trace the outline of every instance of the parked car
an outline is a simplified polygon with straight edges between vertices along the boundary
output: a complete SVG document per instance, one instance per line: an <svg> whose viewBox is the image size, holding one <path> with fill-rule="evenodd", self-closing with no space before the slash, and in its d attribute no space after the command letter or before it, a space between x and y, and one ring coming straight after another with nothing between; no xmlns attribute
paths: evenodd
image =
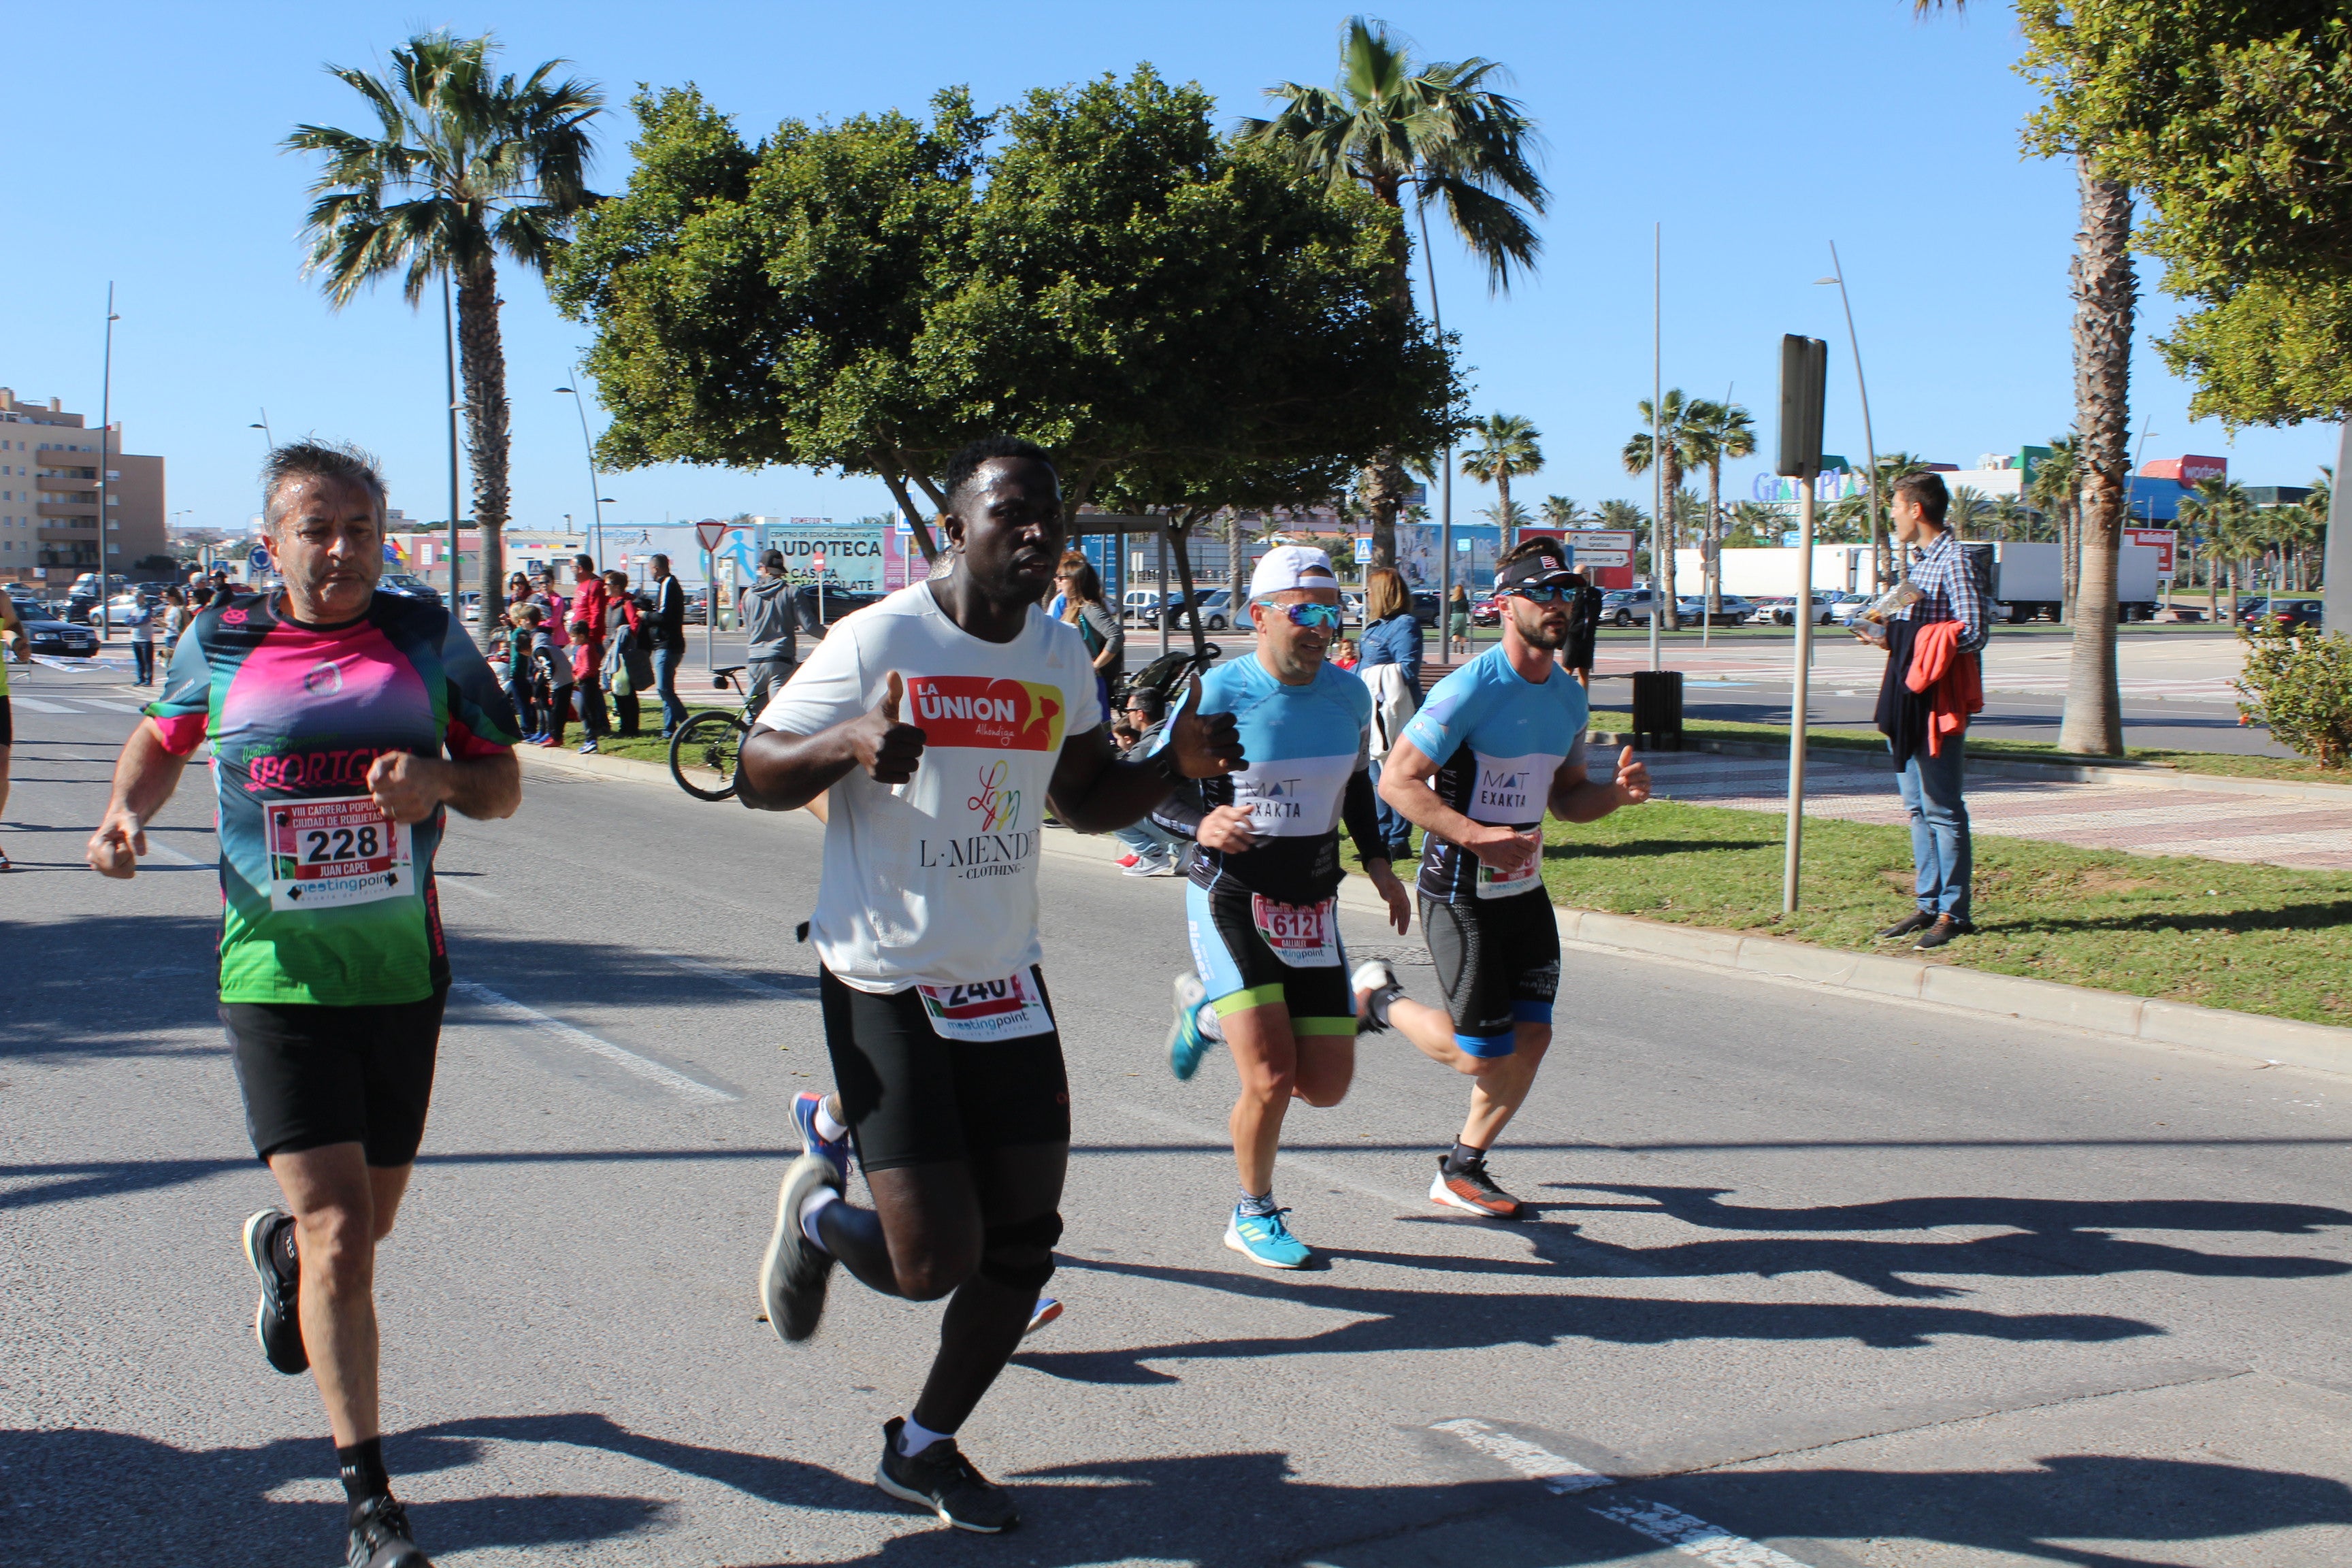
<svg viewBox="0 0 2352 1568"><path fill-rule="evenodd" d="M1176 597L1173 591L1147 588L1130 588L1123 595L1121 608L1123 618L1130 620L1145 620L1149 625L1160 605Z"/></svg>
<svg viewBox="0 0 2352 1568"><path fill-rule="evenodd" d="M877 592L866 592L827 584L823 593L821 605L816 585L807 584L795 589L793 595L795 621L802 634L822 639L829 626L853 612L880 601L887 595Z"/></svg>
<svg viewBox="0 0 2352 1568"><path fill-rule="evenodd" d="M378 581L378 590L436 605L443 604L442 596L438 591L412 574L405 573L385 573Z"/></svg>
<svg viewBox="0 0 2352 1568"><path fill-rule="evenodd" d="M1171 629L1191 629L1195 618L1208 630L1223 630L1233 626L1235 619L1232 591L1225 588L1196 591L1190 607L1180 605L1181 591L1172 591L1168 595L1165 605ZM1158 626L1162 605L1147 606L1142 618L1146 626Z"/></svg>
<svg viewBox="0 0 2352 1568"><path fill-rule="evenodd" d="M26 601L16 601L19 616L23 620L32 653L36 656L45 655L54 658L94 658L99 651L97 634L86 625L70 624L37 608L28 611Z"/></svg>
<svg viewBox="0 0 2352 1568"><path fill-rule="evenodd" d="M1475 626L1491 626L1499 625L1501 615L1501 597L1497 595L1490 594L1473 600L1470 614L1471 624Z"/></svg>
<svg viewBox="0 0 2352 1568"><path fill-rule="evenodd" d="M1741 595L1723 592L1718 596L1718 610L1713 624L1735 626L1744 625L1759 614L1758 605ZM1697 624L1706 620L1706 599L1703 594L1679 596L1677 603L1678 618L1685 623Z"/></svg>
<svg viewBox="0 0 2352 1568"><path fill-rule="evenodd" d="M2284 626L2323 630L2323 600L2317 597L2302 597L2273 596L2257 602L2248 611L2247 619L2271 621Z"/></svg>
<svg viewBox="0 0 2352 1568"><path fill-rule="evenodd" d="M1650 621L1655 593L1650 589L1614 590L1603 595L1601 617L1603 621L1622 627L1637 624L1647 625Z"/></svg>
<svg viewBox="0 0 2352 1568"><path fill-rule="evenodd" d="M478 590L467 590L461 593L459 616L462 622L478 622L481 611L481 593Z"/></svg>

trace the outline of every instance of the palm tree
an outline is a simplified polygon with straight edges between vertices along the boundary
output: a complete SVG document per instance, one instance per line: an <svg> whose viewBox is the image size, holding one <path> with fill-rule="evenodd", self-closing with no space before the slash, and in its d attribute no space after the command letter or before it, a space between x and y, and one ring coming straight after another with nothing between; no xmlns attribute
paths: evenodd
<svg viewBox="0 0 2352 1568"><path fill-rule="evenodd" d="M2053 437L2049 443L2050 454L2035 466L2027 499L2052 521L2061 548L2063 617L2072 625L2078 585L2078 523L2080 510L2080 489L2077 479L2078 441L2072 436Z"/></svg>
<svg viewBox="0 0 2352 1568"><path fill-rule="evenodd" d="M1533 523L1533 515L1524 504L1501 496L1494 506L1479 510L1477 514L1496 523L1499 529L1498 552L1510 548L1513 531Z"/></svg>
<svg viewBox="0 0 2352 1568"><path fill-rule="evenodd" d="M1731 541L1738 542L1734 547L1777 545L1785 529L1785 516L1775 508L1750 500L1735 503L1729 512Z"/></svg>
<svg viewBox="0 0 2352 1568"><path fill-rule="evenodd" d="M2238 590L2238 564L2251 551L2249 521L2252 509L2242 485L2219 477L2200 480L2178 504L2178 521L2196 526L2202 537L2208 587L2209 618L2220 620L2219 587L2222 568L2228 571L2233 615Z"/></svg>
<svg viewBox="0 0 2352 1568"><path fill-rule="evenodd" d="M1701 543L1705 571L1707 616L1710 625L1721 614L1719 553L1723 518L1721 500L1721 470L1725 460L1750 457L1758 447L1751 413L1735 403L1696 400L1691 404L1686 417L1692 461L1705 466L1708 472L1707 500Z"/></svg>
<svg viewBox="0 0 2352 1568"><path fill-rule="evenodd" d="M1649 513L1637 503L1623 500L1608 500L1600 503L1597 514L1597 525L1603 530L1638 531L1648 524Z"/></svg>
<svg viewBox="0 0 2352 1568"><path fill-rule="evenodd" d="M1696 405L1686 401L1679 388L1666 391L1654 415L1650 400L1639 400L1636 407L1645 427L1626 442L1620 457L1629 475L1648 472L1653 464L1653 426L1661 443L1662 493L1673 499L1680 489L1684 469L1694 463L1689 417ZM1669 504L1662 540L1654 546L1652 574L1662 602L1661 629L1676 630L1675 552L1679 542L1675 509Z"/></svg>
<svg viewBox="0 0 2352 1568"><path fill-rule="evenodd" d="M1585 511L1578 502L1568 497L1554 495L1545 498L1538 510L1545 526L1567 530L1576 529L1593 520L1593 514Z"/></svg>
<svg viewBox="0 0 2352 1568"><path fill-rule="evenodd" d="M563 60L544 62L526 79L493 74L493 37L461 38L438 31L419 34L390 51L391 69L381 76L330 65L330 72L359 93L378 121L368 133L303 124L286 139L286 148L324 155L305 227L310 246L305 273L320 275L330 304L341 309L365 286L399 273L405 300L415 307L436 277L454 279L459 356L483 584L503 581L502 531L509 519L509 417L496 262L499 255L544 278L575 216L599 199L583 184L593 147L589 126L604 101L595 85L574 79L551 79ZM485 614L478 632L487 647L495 619Z"/></svg>
<svg viewBox="0 0 2352 1568"><path fill-rule="evenodd" d="M1244 118L1240 129L1243 139L1272 147L1336 188L1359 184L1401 216L1409 193L1427 246L1427 207L1438 204L1458 237L1486 269L1491 292L1506 292L1517 270L1532 270L1541 243L1528 219L1545 212L1549 194L1535 170L1536 132L1519 102L1486 85L1508 77L1501 64L1477 56L1457 62L1415 62L1409 42L1381 23L1358 15L1342 26L1339 79L1329 89L1284 81L1265 93L1278 106L1269 119ZM1394 563L1394 520L1404 489L1402 461L1391 452L1375 460L1367 491L1373 517L1373 549L1379 564ZM1400 222L1390 256L1391 302L1401 313L1412 313L1409 239ZM1432 315L1440 331L1433 277Z"/></svg>
<svg viewBox="0 0 2352 1568"><path fill-rule="evenodd" d="M1496 487L1499 512L1514 510L1509 484L1514 475L1539 469L1544 460L1539 446L1540 433L1525 416L1495 413L1469 426L1480 444L1463 453L1459 468L1467 478ZM1519 507L1517 511L1524 518L1527 510ZM1507 537L1502 542L1507 549L1511 542Z"/></svg>
<svg viewBox="0 0 2352 1568"><path fill-rule="evenodd" d="M1967 540L1990 524L1998 514L1998 509L1990 497L1969 486L1958 486L1949 492L1947 517L1947 527L1956 539Z"/></svg>

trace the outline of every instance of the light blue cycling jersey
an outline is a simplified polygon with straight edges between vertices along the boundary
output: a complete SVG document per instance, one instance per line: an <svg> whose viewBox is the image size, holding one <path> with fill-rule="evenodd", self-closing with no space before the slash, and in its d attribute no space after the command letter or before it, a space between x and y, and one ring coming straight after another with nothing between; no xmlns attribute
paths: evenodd
<svg viewBox="0 0 2352 1568"><path fill-rule="evenodd" d="M1326 662L1308 684L1286 686L1252 655L1216 665L1202 679L1202 712L1233 714L1248 764L1242 772L1202 782L1196 801L1202 811L1233 804L1249 810L1259 839L1256 848L1228 855L1202 847L1195 857L1191 877L1202 888L1231 884L1286 903L1313 903L1331 896L1341 879L1337 831L1344 816L1360 849L1381 853L1368 770L1369 727L1373 707L1370 690L1355 674ZM1182 790L1155 815L1164 826L1189 836L1200 815ZM1171 710L1170 729L1184 702Z"/></svg>
<svg viewBox="0 0 2352 1568"><path fill-rule="evenodd" d="M1438 767L1433 785L1443 803L1475 821L1525 830L1541 824L1552 779L1564 762L1582 762L1590 717L1588 696L1573 676L1553 665L1541 684L1522 678L1499 643L1442 679L1402 734ZM1433 832L1426 836L1418 888L1425 895L1449 902L1508 896L1539 886L1536 877L1498 883L1475 857Z"/></svg>

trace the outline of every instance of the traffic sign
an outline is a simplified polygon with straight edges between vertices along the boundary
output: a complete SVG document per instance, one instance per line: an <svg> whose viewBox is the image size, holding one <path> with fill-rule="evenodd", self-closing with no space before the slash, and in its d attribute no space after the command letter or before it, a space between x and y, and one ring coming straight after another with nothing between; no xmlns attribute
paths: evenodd
<svg viewBox="0 0 2352 1568"><path fill-rule="evenodd" d="M268 571L270 563L268 553L266 547L260 544L255 544L247 555L247 563L249 570L258 573Z"/></svg>
<svg viewBox="0 0 2352 1568"><path fill-rule="evenodd" d="M696 535L702 548L707 552L715 552L728 530L728 525L716 520L705 520L696 523Z"/></svg>
<svg viewBox="0 0 2352 1568"><path fill-rule="evenodd" d="M811 562L813 571L820 574L825 570L825 555L824 551L820 549L811 552Z"/></svg>
<svg viewBox="0 0 2352 1568"><path fill-rule="evenodd" d="M1354 541L1354 563L1360 564L1369 564L1374 561L1373 542L1368 538L1360 538Z"/></svg>
<svg viewBox="0 0 2352 1568"><path fill-rule="evenodd" d="M1598 550L1578 547L1574 552L1574 565L1577 570L1619 567L1633 565L1633 555L1630 551L1610 550Z"/></svg>
<svg viewBox="0 0 2352 1568"><path fill-rule="evenodd" d="M1571 530L1561 535L1563 542L1575 549L1579 562L1587 560L1591 552L1613 550L1630 552L1636 548L1636 530Z"/></svg>

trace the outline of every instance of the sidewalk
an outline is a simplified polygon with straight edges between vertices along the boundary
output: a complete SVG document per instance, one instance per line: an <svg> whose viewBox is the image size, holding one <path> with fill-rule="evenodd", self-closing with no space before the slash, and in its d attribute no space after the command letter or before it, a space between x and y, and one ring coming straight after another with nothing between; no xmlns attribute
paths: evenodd
<svg viewBox="0 0 2352 1568"><path fill-rule="evenodd" d="M1966 787L1971 822L1977 832L2147 855L2182 855L2309 869L2352 870L2352 807L2243 792L2249 781L2231 780L2231 791L2203 790L2171 780L2161 790L2131 781L2066 783L1977 775ZM1698 752L1643 752L1661 798L1778 814L1786 810L1786 758L1746 758ZM1880 825L1902 825L1907 820L1891 773L1859 763L1833 760L1814 750L1806 765L1806 815Z"/></svg>

